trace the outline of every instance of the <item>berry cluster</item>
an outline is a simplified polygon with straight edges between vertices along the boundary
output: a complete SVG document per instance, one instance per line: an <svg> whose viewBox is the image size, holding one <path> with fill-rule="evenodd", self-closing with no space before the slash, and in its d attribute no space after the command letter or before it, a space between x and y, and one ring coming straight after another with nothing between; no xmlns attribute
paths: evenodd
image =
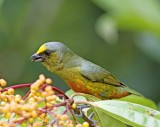
<svg viewBox="0 0 160 127"><path fill-rule="evenodd" d="M43 126L52 127L89 127L89 123L87 122L82 123L78 123L74 115L73 111L76 107L75 103L71 104L73 100L69 98L60 90L50 85L53 81L49 78L45 78L45 76L41 74L38 80L32 84L24 84L16 85L4 88L7 84L7 83L4 79L0 79L0 126L3 127L13 127L19 125L23 125L29 127L39 127ZM20 94L15 94L15 90L24 88L25 87L30 87L30 89L23 98ZM71 115L74 119L71 120Z"/></svg>

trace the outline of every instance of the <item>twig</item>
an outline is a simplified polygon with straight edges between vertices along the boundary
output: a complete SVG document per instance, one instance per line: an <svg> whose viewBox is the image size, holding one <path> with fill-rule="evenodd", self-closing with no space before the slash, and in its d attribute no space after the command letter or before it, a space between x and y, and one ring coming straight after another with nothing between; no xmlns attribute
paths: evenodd
<svg viewBox="0 0 160 127"><path fill-rule="evenodd" d="M25 95L23 98L24 101L29 95L30 93L30 89Z"/></svg>
<svg viewBox="0 0 160 127"><path fill-rule="evenodd" d="M1 92L7 91L9 88L17 89L31 86L31 84L18 84L20 85L15 85L7 87L1 90Z"/></svg>

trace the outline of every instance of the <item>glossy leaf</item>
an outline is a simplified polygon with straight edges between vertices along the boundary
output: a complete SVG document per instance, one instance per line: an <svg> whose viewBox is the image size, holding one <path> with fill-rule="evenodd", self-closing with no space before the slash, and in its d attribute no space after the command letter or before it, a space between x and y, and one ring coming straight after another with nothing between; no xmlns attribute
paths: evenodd
<svg viewBox="0 0 160 127"><path fill-rule="evenodd" d="M94 116L93 119L97 121L97 125L99 125L101 127L108 127L106 126L111 127L126 127L126 125L120 121L105 113L105 111L100 109L93 106L89 109L89 114L88 111L86 112L88 113L85 112L86 115L87 113L88 115L89 117L90 113L94 112ZM86 100L94 102L99 101L101 100L99 99L98 98L91 95L85 94L82 93L81 95L83 96L75 96L74 99L76 101L86 101ZM66 95L70 96L75 93L73 90L70 90L66 92Z"/></svg>
<svg viewBox="0 0 160 127"><path fill-rule="evenodd" d="M105 111L105 113L120 121L129 125L139 127L143 126L154 127L160 127L160 112L157 111L147 107L140 105L132 103L121 101L109 100L105 100L107 101L90 102L91 105L104 111Z"/></svg>
<svg viewBox="0 0 160 127"><path fill-rule="evenodd" d="M147 98L139 96L133 95L129 95L131 96L124 97L116 100L122 100L123 101L130 102L138 104L149 107L150 108L157 110L157 106L156 106L155 102Z"/></svg>

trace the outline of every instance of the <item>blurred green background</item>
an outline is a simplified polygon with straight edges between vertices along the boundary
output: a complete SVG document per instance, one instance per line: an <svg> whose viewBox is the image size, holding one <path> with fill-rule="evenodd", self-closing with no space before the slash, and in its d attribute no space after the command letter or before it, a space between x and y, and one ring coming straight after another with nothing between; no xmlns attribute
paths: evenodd
<svg viewBox="0 0 160 127"><path fill-rule="evenodd" d="M49 72L39 63L33 63L30 61L30 57L40 46L42 44L49 41L58 41L63 42L69 46L72 50L81 56L105 68L112 73L122 82L134 89L142 93L146 96L158 102L160 101L160 37L159 39L160 31L160 0L91 0L93 1L87 0L0 0L0 77L6 79L10 85L25 83L29 83L35 81L38 77L38 75L42 73L54 80L54 85L65 91L68 89L67 85L58 77Z"/></svg>

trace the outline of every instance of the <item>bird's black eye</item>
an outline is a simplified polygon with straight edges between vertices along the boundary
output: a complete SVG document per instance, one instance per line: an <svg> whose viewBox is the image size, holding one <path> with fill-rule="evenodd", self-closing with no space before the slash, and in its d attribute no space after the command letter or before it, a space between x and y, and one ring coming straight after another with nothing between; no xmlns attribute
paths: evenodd
<svg viewBox="0 0 160 127"><path fill-rule="evenodd" d="M51 54L50 51L47 50L43 53L47 56L49 56Z"/></svg>

